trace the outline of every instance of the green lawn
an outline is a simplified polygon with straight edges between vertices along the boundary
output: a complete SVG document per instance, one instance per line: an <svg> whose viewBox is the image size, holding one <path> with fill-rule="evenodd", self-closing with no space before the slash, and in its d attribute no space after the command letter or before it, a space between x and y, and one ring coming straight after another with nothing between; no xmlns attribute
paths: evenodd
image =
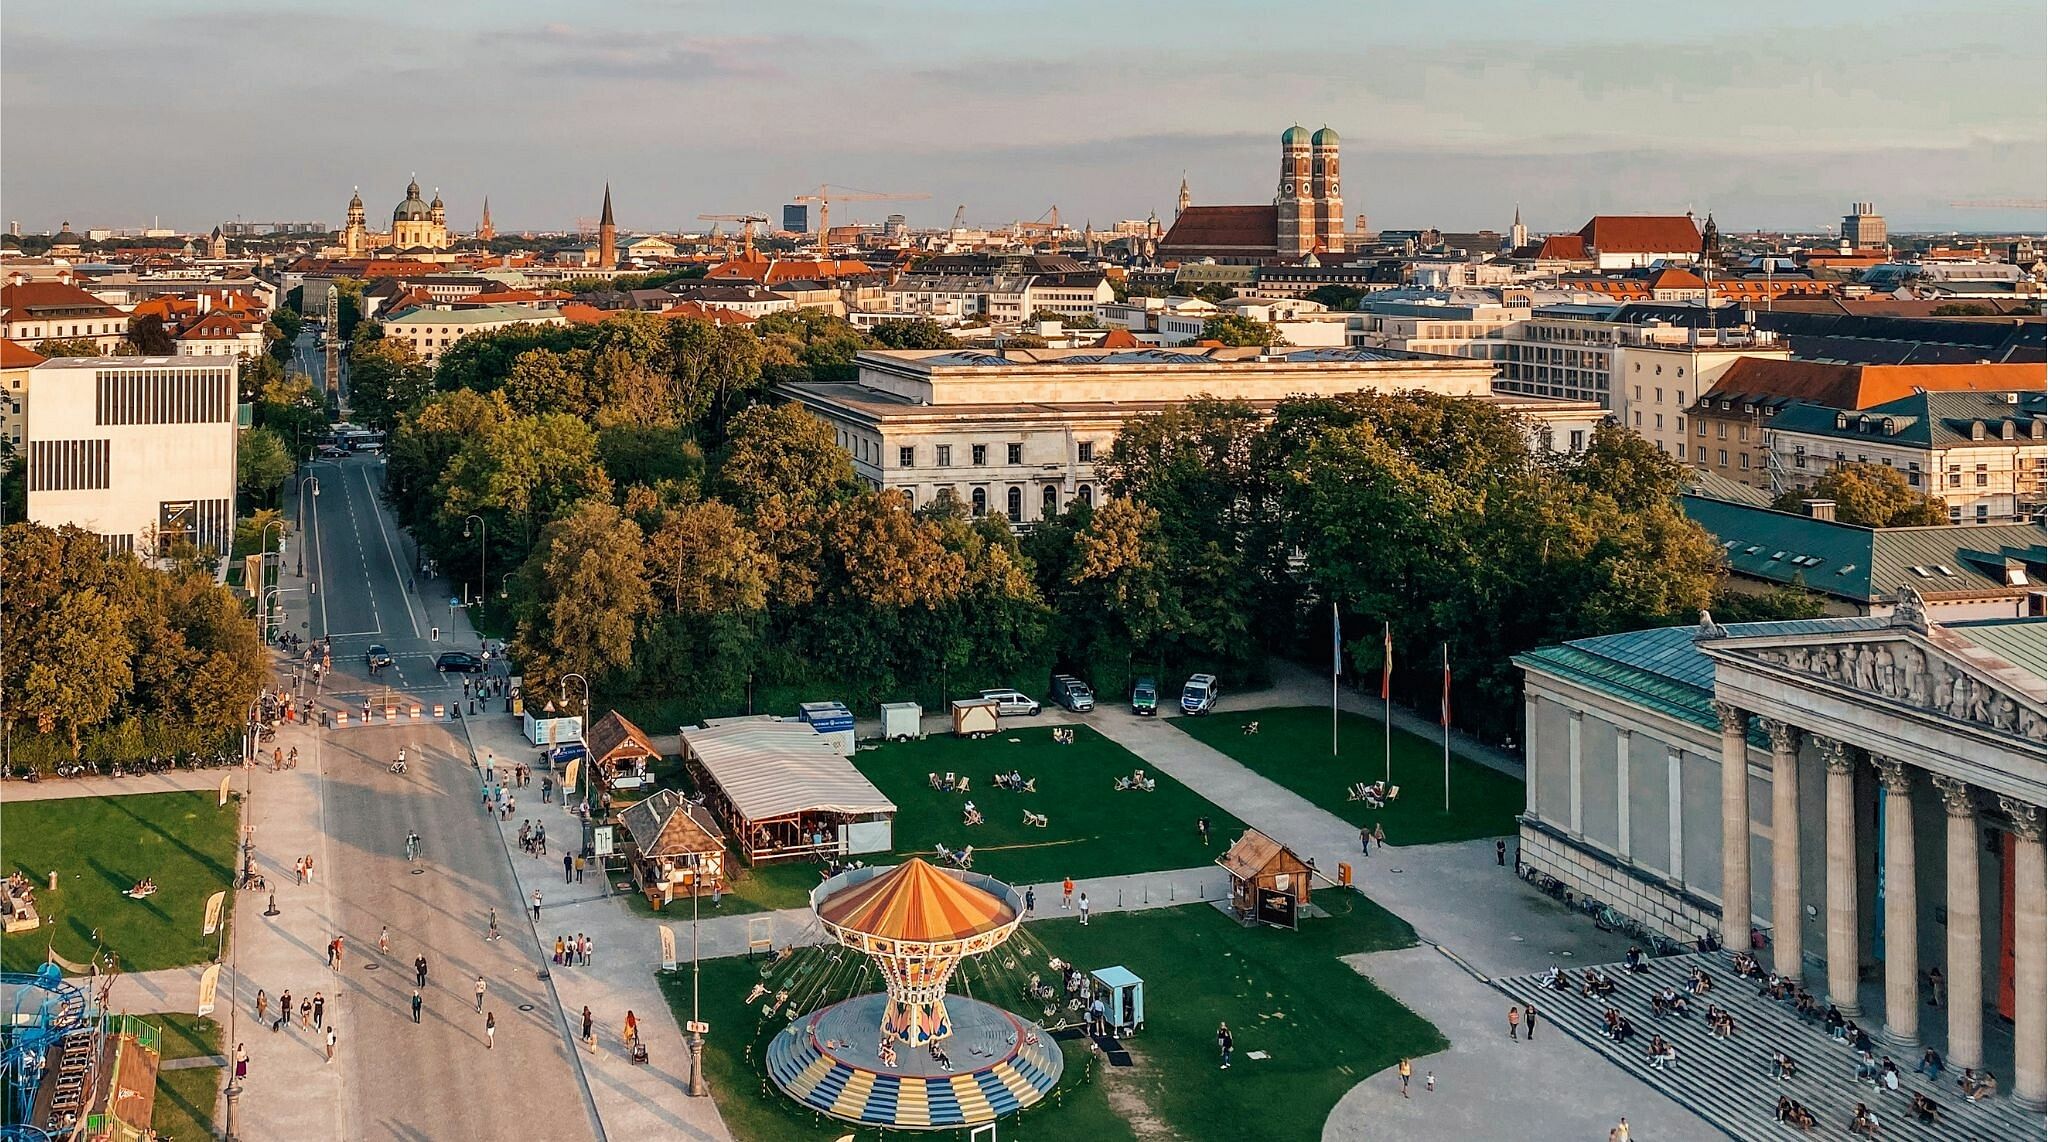
<svg viewBox="0 0 2048 1142"><path fill-rule="evenodd" d="M1067 1068L1055 1097L999 1128L1004 1139L1066 1139L1101 1142L1134 1138L1133 1120L1145 1120L1148 1134L1188 1138L1220 1137L1219 1123L1232 1139L1316 1139L1336 1101L1355 1084L1406 1056L1425 1056L1447 1046L1437 1030L1340 961L1338 956L1410 945L1413 929L1355 893L1325 890L1316 901L1334 915L1305 921L1301 932L1243 928L1209 905L1099 916L1086 929L1073 920L1035 922L1013 940L1010 953L1026 967L1054 954L1091 968L1121 963L1146 980L1147 1028L1128 1041L1139 1066L1113 1072L1094 1071L1086 1048L1067 1043ZM732 957L703 965L702 1012L713 1028L706 1049L706 1069L727 1127L742 1141L838 1138L848 1128L803 1110L763 1080L757 1062L762 1044L788 1020L767 1019L739 1001L761 976L760 962ZM679 1022L690 1018L690 976L684 971L662 977L663 987ZM1214 1035L1220 1021L1232 1026L1238 1059L1227 1073L1217 1068ZM956 981L996 981L970 965ZM1000 989L985 986L977 994L1001 1002Z"/></svg>
<svg viewBox="0 0 2048 1142"><path fill-rule="evenodd" d="M46 924L39 932L11 935L0 949L0 963L9 971L31 971L44 960L46 941L65 959L83 964L99 946L118 952L123 970L143 971L210 961L216 954L219 937L201 934L207 900L214 892L231 887L240 810L237 801L216 808L216 794L208 791L16 802L0 805L0 868L25 873L38 887L34 900ZM160 891L144 900L130 900L124 892L145 876L155 879ZM50 871L59 873L57 892L47 891Z"/></svg>
<svg viewBox="0 0 2048 1142"><path fill-rule="evenodd" d="M1340 716L1338 757L1330 756L1330 711L1312 707L1264 709L1171 719L1173 726L1355 825L1383 824L1388 842L1397 845L1438 843L1514 834L1516 816L1526 807L1523 781L1452 754L1450 778L1451 812L1445 813L1442 745L1396 728L1392 748L1393 784L1402 788L1400 797L1383 810L1371 810L1364 802L1347 800L1347 790L1353 783L1379 781L1386 775L1385 738L1379 721L1346 712ZM1245 735L1243 726L1252 720L1261 724L1258 735Z"/></svg>
<svg viewBox="0 0 2048 1142"><path fill-rule="evenodd" d="M853 761L899 808L894 824L895 853L882 864L911 855L932 855L940 842L955 850L972 843L976 869L1019 884L1209 866L1244 826L1236 818L1164 774L1147 768L1157 785L1155 792L1113 792L1113 778L1144 766L1144 761L1085 725L1076 727L1072 745L1054 744L1050 727L1008 728L983 741L940 736L858 751ZM1034 794L999 791L991 781L993 773L1014 769L1038 782ZM951 771L969 776L972 786L966 796L931 789L926 775ZM964 802L973 799L986 822L970 829L962 824ZM1194 826L1203 815L1211 820L1211 844L1204 847ZM1048 816L1045 829L1023 824L1025 809Z"/></svg>
<svg viewBox="0 0 2048 1142"><path fill-rule="evenodd" d="M159 1134L179 1142L193 1142L214 1137L214 1112L226 1069L217 1066L160 1071L151 1125ZM163 1013L141 1017L161 1029L160 1049L162 1061L224 1054L222 1026L211 1018L181 1013Z"/></svg>

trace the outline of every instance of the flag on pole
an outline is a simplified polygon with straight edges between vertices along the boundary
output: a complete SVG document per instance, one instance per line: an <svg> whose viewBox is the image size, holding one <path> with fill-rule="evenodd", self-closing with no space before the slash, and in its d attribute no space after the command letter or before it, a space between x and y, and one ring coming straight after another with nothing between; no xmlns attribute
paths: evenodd
<svg viewBox="0 0 2048 1142"><path fill-rule="evenodd" d="M1383 625L1383 659L1381 695L1382 701L1390 699L1391 670L1393 654L1390 621Z"/></svg>
<svg viewBox="0 0 2048 1142"><path fill-rule="evenodd" d="M222 964L216 962L204 971L200 980L195 1014L203 1017L211 1014L216 1008L217 990Z"/></svg>
<svg viewBox="0 0 2048 1142"><path fill-rule="evenodd" d="M221 928L224 903L226 895L224 890L212 895L207 902L202 935L212 935Z"/></svg>
<svg viewBox="0 0 2048 1142"><path fill-rule="evenodd" d="M229 797L230 789L230 775L223 775L218 789L217 802L217 807L224 807Z"/></svg>
<svg viewBox="0 0 2048 1142"><path fill-rule="evenodd" d="M660 945L660 962L662 970L673 971L677 967L676 952L676 942L673 930L667 925L658 925Z"/></svg>
<svg viewBox="0 0 2048 1142"><path fill-rule="evenodd" d="M1444 647L1443 670L1443 681L1440 724L1447 730L1451 722L1451 672L1448 662L1447 642Z"/></svg>
<svg viewBox="0 0 2048 1142"><path fill-rule="evenodd" d="M1332 628L1333 676L1342 674L1342 647L1341 618L1336 604L1333 600L1332 611Z"/></svg>

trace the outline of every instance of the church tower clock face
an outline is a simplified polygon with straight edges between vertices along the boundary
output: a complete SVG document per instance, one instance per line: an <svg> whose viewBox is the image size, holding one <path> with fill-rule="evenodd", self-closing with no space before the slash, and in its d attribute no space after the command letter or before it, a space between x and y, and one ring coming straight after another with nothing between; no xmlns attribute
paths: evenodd
<svg viewBox="0 0 2048 1142"><path fill-rule="evenodd" d="M1288 183L1284 183L1282 189L1284 194L1292 194L1294 191L1294 184L1290 182Z"/></svg>

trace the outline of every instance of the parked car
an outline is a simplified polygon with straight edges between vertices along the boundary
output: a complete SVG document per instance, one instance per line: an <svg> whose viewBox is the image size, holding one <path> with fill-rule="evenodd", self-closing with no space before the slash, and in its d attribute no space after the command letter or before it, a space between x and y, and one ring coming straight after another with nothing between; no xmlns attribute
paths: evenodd
<svg viewBox="0 0 2048 1142"><path fill-rule="evenodd" d="M1041 711L1040 703L1020 691L1012 689L989 689L980 692L979 697L997 702L999 716L1011 716L1038 715Z"/></svg>
<svg viewBox="0 0 2048 1142"><path fill-rule="evenodd" d="M466 652L444 652L436 659L436 669L441 672L458 672L473 673L486 671L486 665L480 657Z"/></svg>
<svg viewBox="0 0 2048 1142"><path fill-rule="evenodd" d="M1091 688L1079 678L1068 674L1055 674L1052 678L1052 700L1073 713L1087 713L1095 707L1095 699Z"/></svg>
<svg viewBox="0 0 2048 1142"><path fill-rule="evenodd" d="M346 450L331 444L322 444L315 449L314 455L316 459L325 460L339 460L344 459L350 454Z"/></svg>
<svg viewBox="0 0 2048 1142"><path fill-rule="evenodd" d="M366 662L369 669L374 670L395 665L395 660L386 647L380 644L371 644L366 653Z"/></svg>
<svg viewBox="0 0 2048 1142"><path fill-rule="evenodd" d="M1155 681L1150 677L1139 677L1133 686L1130 697L1132 714L1142 716L1156 716L1158 695Z"/></svg>
<svg viewBox="0 0 2048 1142"><path fill-rule="evenodd" d="M1217 680L1213 674L1193 674L1185 684L1181 698L1181 707L1184 713L1192 715L1208 714L1212 709L1219 695Z"/></svg>

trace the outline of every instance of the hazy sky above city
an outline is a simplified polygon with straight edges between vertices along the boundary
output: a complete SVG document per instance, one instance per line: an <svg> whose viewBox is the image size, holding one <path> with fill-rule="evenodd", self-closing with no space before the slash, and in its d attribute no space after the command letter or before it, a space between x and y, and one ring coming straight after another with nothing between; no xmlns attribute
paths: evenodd
<svg viewBox="0 0 2048 1142"><path fill-rule="evenodd" d="M473 229L485 194L500 230L564 228L594 214L608 178L624 230L696 229L698 212L768 213L818 183L932 195L924 202L847 204L833 221L870 220L899 209L916 224L943 225L961 203L974 225L1038 217L1056 202L1070 223L1170 214L1183 170L1199 203L1265 203L1275 192L1278 133L1292 122L1334 126L1344 137L1346 211L1381 227L1506 228L1516 201L1536 231L1576 229L1591 212L1714 211L1727 229L1821 227L1868 199L1899 228L2039 227L2038 211L1952 208L1949 201L2039 197L2048 172L2044 6L2039 0L1657 3L1442 0L1436 3L1015 3L440 0L425 3L9 0L0 14L0 211L32 232L58 225L205 227L223 219L340 221L351 188L360 184L373 226L386 225L411 173L447 197L451 227Z"/></svg>

